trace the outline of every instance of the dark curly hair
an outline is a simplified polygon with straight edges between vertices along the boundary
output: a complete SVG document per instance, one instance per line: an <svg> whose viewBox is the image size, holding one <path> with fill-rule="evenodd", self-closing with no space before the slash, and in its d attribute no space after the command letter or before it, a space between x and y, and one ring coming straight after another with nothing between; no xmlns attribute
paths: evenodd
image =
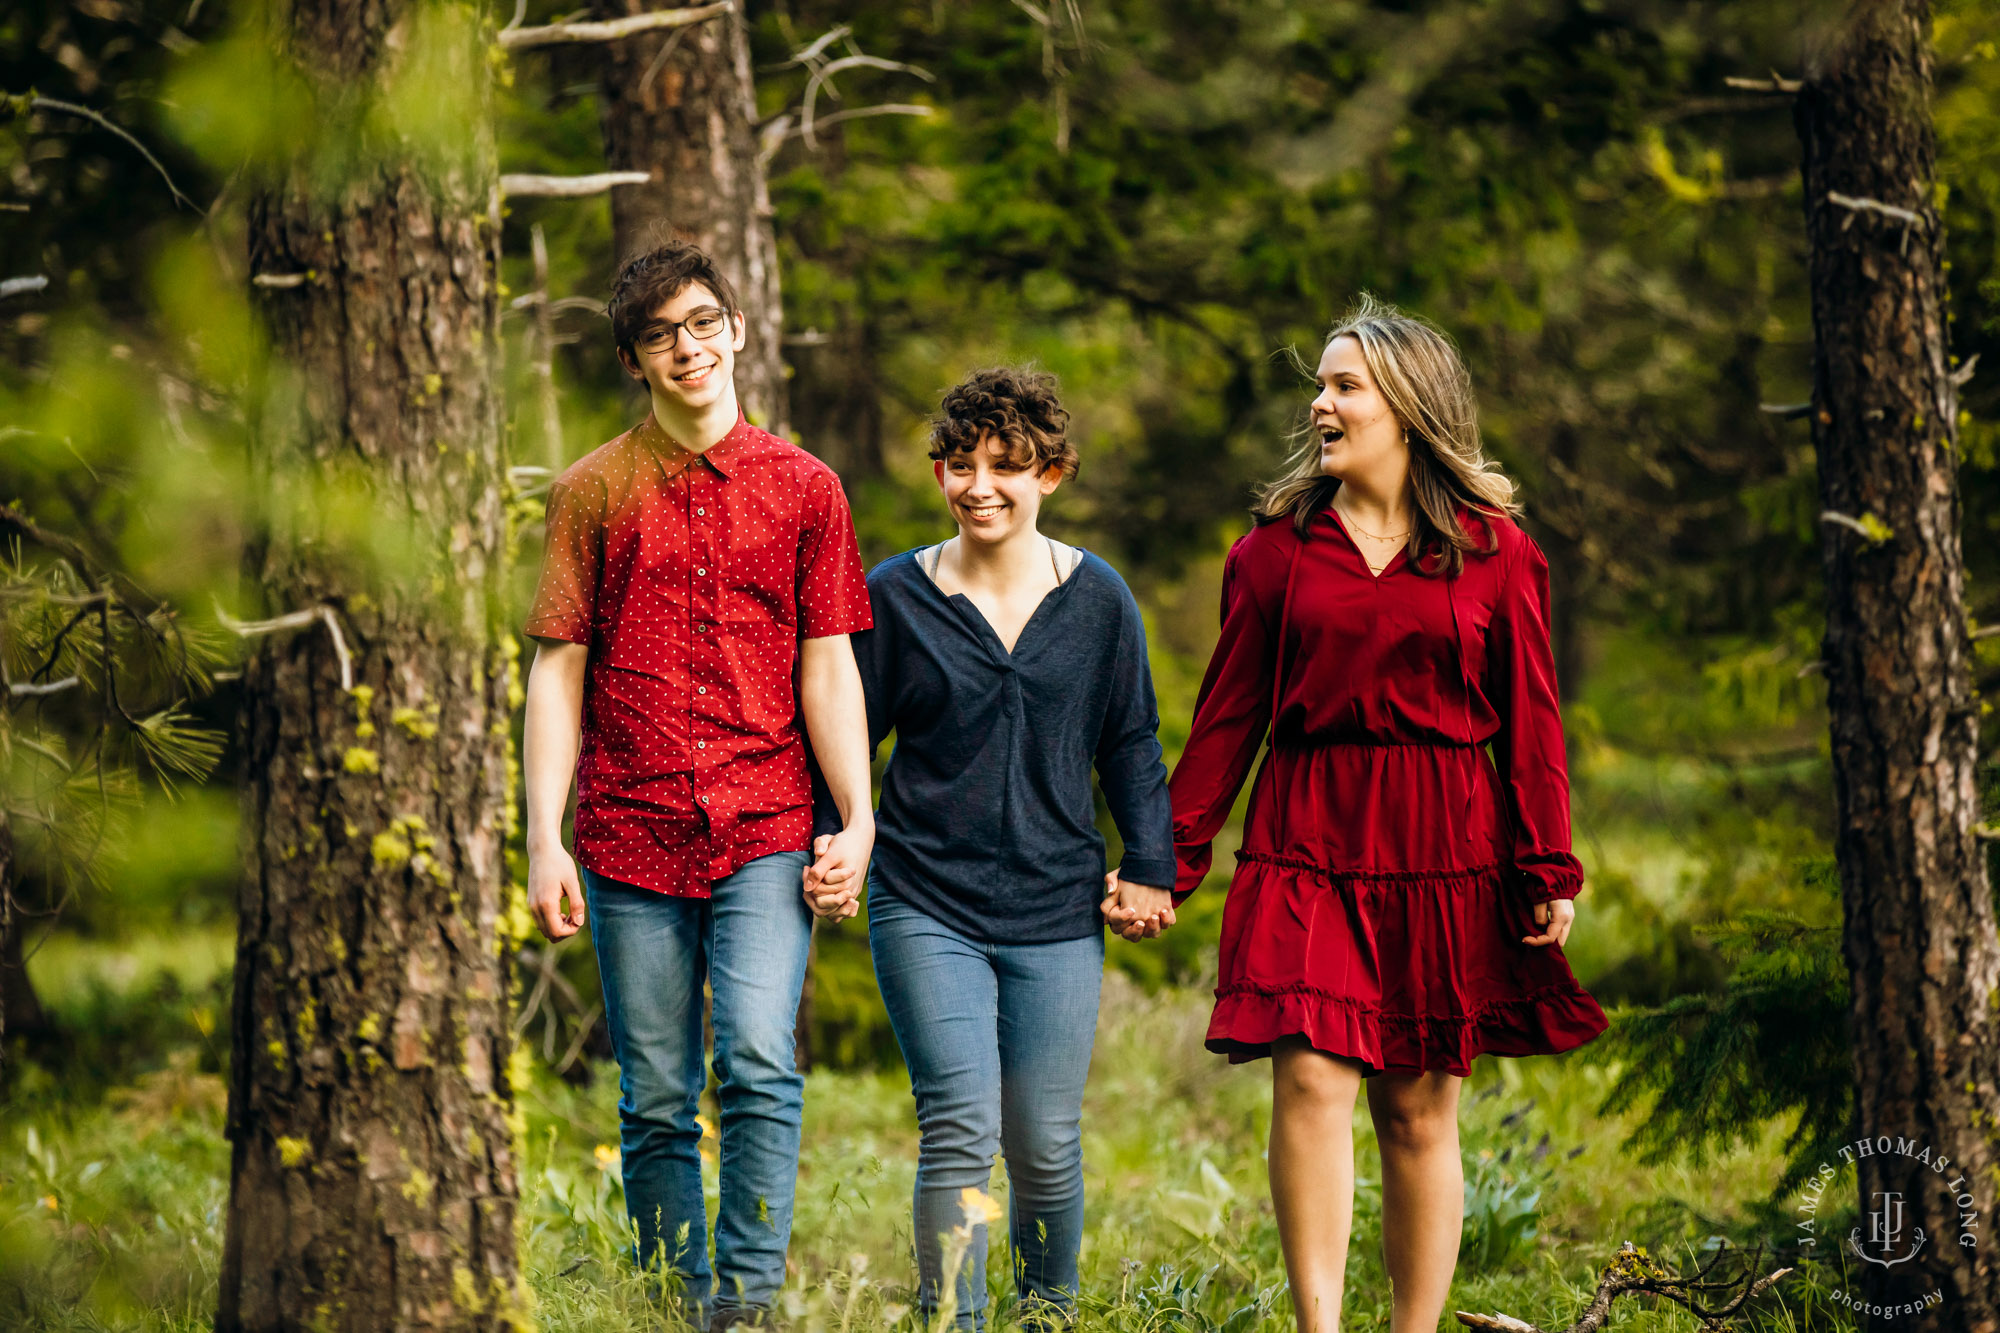
<svg viewBox="0 0 2000 1333"><path fill-rule="evenodd" d="M944 395L938 415L932 418L929 457L942 461L977 448L988 435L1000 441L1016 464L1030 468L1039 475L1056 467L1065 481L1076 477L1080 458L1066 434L1070 416L1057 397L1057 379L1049 373L1002 367L976 371Z"/></svg>
<svg viewBox="0 0 2000 1333"><path fill-rule="evenodd" d="M653 322L656 310L695 282L711 291L727 312L740 310L732 286L706 251L691 243L675 240L629 258L620 268L605 312L612 323L615 342L620 351L632 352L641 333Z"/></svg>

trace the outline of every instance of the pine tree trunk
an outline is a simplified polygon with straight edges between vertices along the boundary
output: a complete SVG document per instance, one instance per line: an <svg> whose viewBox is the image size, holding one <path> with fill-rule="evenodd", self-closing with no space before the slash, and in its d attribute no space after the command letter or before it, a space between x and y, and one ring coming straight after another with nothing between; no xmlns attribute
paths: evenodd
<svg viewBox="0 0 2000 1333"><path fill-rule="evenodd" d="M480 1329L513 1326L524 1305L516 1258L508 967L512 940L503 853L510 810L507 745L512 665L495 630L505 556L496 389L495 175L482 38L466 10L402 0L293 0L274 9L272 40L314 90L312 132L331 138L399 61L444 59L471 118L427 147L372 127L349 138L344 178L327 180L329 153L252 199L248 255L276 356L290 376L258 423L257 495L270 498L269 530L246 564L246 587L263 591L268 614L332 606L352 655L354 690L344 691L333 636L320 624L262 637L245 674L246 868L240 903L229 1129L234 1151L217 1329Z"/></svg>
<svg viewBox="0 0 2000 1333"><path fill-rule="evenodd" d="M1866 1301L1885 1306L1940 1290L1943 1303L1926 1316L1926 1327L1987 1332L2000 1328L2000 1253L1987 1227L1968 1228L1955 1196L1974 1195L1980 1220L1991 1218L1997 1159L1992 1127L2000 1086L2000 949L1991 888L1977 839L1976 702L1970 687L1956 465L1956 395L1948 366L1942 228L1935 198L1928 5L1920 0L1857 2L1809 66L1795 116L1802 144L1815 334L1813 432L1825 511L1823 555L1829 608L1825 646L1838 816L1836 840L1844 897L1860 1134L1910 1139L1951 1160L1945 1172L1901 1152L1856 1154L1864 1229L1887 1195L1902 1195L1904 1249L1920 1227L1928 1241L1913 1261L1853 1264ZM1909 220L1834 195L1914 213Z"/></svg>
<svg viewBox="0 0 2000 1333"><path fill-rule="evenodd" d="M736 385L749 419L780 436L790 432L782 337L779 273L765 171L758 159L757 116L747 29L740 4L724 15L662 34L626 38L592 50L599 71L601 116L608 169L650 172L649 184L619 187L612 192L615 245L621 259L676 237L707 249L736 290L749 324L747 345L736 360ZM641 0L595 0L595 16L610 19L664 7Z"/></svg>

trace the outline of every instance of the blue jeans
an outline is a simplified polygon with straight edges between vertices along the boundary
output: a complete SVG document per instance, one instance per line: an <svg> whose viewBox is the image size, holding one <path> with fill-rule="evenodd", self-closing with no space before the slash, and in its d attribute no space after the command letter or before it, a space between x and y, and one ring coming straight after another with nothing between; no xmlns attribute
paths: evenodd
<svg viewBox="0 0 2000 1333"><path fill-rule="evenodd" d="M921 1134L913 1213L919 1276L918 1302L927 1319L936 1309L943 1282L943 1236L965 1221L960 1192L969 1187L987 1189L996 1152L1004 1153L1011 1195L1010 1230L1018 1295L1068 1311L1075 1305L1084 1210L1080 1117L1099 1004L1104 954L1103 935L1041 944L996 944L970 939L900 899L871 892L868 933L878 983L911 1076ZM956 1282L960 1328L984 1327L986 1230L979 1225Z"/></svg>
<svg viewBox="0 0 2000 1333"><path fill-rule="evenodd" d="M715 1310L768 1308L784 1279L799 1154L803 1083L794 1063L794 1028L808 958L811 918L801 890L809 855L802 851L761 857L713 884L710 899L681 898L640 889L583 870L589 921L604 989L608 1027L620 1069L621 1152L627 1206L637 1229L636 1257L642 1266L681 1273L696 1326ZM720 1114L720 1198L713 1271L710 1266L699 1149L698 1104L705 1084L703 980L710 982Z"/></svg>

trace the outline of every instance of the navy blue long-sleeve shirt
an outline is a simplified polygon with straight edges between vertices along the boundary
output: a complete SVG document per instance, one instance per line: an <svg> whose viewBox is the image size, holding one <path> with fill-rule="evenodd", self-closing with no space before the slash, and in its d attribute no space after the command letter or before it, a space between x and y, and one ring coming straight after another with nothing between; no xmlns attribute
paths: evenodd
<svg viewBox="0 0 2000 1333"><path fill-rule="evenodd" d="M1093 766L1125 848L1119 872L1123 881L1170 888L1175 874L1170 809L1142 617L1126 584L1104 560L1087 553L1032 614L1010 655L969 598L945 594L919 564L914 551L884 561L867 576L875 627L852 638L867 697L871 753L892 730L897 738L882 784L870 892L897 896L968 936L990 942L1031 943L1080 938L1098 930L1106 849L1094 821ZM840 823L821 790L818 832L838 832Z"/></svg>

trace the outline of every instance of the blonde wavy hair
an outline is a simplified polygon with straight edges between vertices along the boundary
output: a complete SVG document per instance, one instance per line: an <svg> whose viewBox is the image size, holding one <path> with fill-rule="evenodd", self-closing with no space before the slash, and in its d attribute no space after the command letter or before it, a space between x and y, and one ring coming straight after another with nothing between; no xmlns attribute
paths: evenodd
<svg viewBox="0 0 2000 1333"><path fill-rule="evenodd" d="M1461 504L1476 513L1519 516L1514 483L1484 456L1470 377L1452 340L1428 321L1364 293L1328 333L1326 344L1346 335L1355 338L1377 387L1407 434L1411 458L1410 480L1415 513L1408 545L1411 567L1426 575L1454 576L1462 570L1467 551L1492 552L1498 540L1488 524L1481 543L1456 518ZM1283 475L1259 488L1252 510L1259 524L1289 517L1302 540L1306 538L1311 520L1332 502L1341 482L1321 472L1319 436L1309 428Z"/></svg>

